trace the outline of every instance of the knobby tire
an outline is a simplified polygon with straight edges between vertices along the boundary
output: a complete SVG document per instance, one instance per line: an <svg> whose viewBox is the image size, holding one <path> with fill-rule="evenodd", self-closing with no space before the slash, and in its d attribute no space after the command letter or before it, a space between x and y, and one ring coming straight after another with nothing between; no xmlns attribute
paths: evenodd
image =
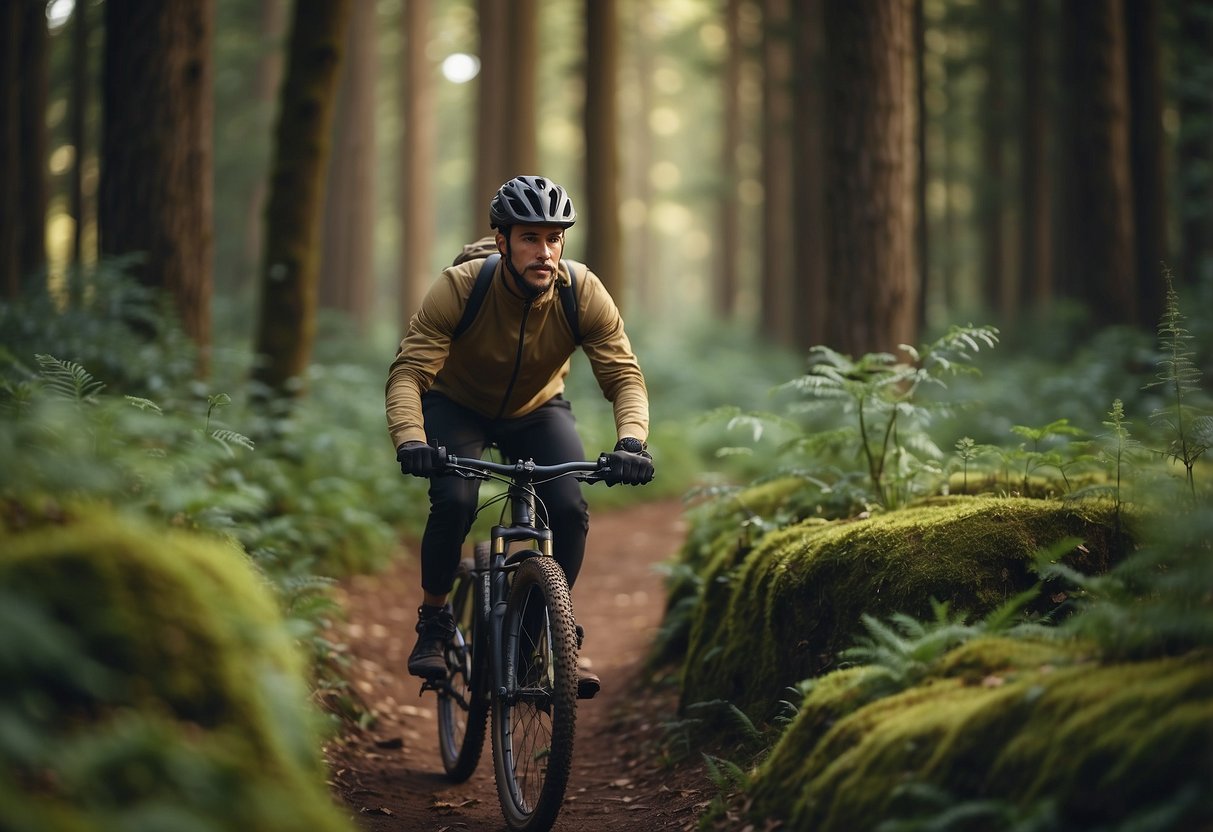
<svg viewBox="0 0 1213 832"><path fill-rule="evenodd" d="M563 570L552 558L535 555L522 563L513 578L505 620L504 643L511 695L493 698L492 717L493 754L498 795L509 828L518 832L545 832L553 826L562 804L571 769L577 696L577 647L571 598Z"/></svg>
<svg viewBox="0 0 1213 832"><path fill-rule="evenodd" d="M448 777L455 782L465 782L474 772L479 762L484 742L489 706L489 689L486 636L476 609L482 598L480 587L484 572L478 577L470 570L488 570L488 544L477 544L474 559L464 559L458 568L451 596L451 602L457 630L446 651L450 692L440 692L437 703L439 744L443 765Z"/></svg>

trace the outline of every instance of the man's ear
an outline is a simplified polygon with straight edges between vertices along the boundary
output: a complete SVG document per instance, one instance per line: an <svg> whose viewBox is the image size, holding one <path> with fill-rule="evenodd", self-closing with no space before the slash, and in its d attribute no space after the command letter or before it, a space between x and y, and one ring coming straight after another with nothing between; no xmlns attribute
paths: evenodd
<svg viewBox="0 0 1213 832"><path fill-rule="evenodd" d="M499 252L503 255L506 253L507 242L506 238L498 229L495 233L495 241Z"/></svg>

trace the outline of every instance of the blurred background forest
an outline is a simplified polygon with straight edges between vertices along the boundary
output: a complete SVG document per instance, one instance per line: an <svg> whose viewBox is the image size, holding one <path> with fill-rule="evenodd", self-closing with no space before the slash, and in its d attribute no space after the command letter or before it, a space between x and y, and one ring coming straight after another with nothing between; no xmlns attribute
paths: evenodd
<svg viewBox="0 0 1213 832"><path fill-rule="evenodd" d="M1123 323L1152 330L1162 310L1164 268L1207 300L1213 242L1213 4L1204 0L915 0L856 3L724 0L517 0L291 3L286 0L183 0L163 3L14 0L5 4L0 285L11 299L24 282L45 283L63 302L103 257L147 252L139 279L173 292L187 332L201 345L259 343L261 353L280 351L255 312L266 306L304 339L315 311L339 314L386 359L423 292L462 244L487 232L486 205L498 183L519 172L541 172L567 185L583 218L570 237L568 255L585 260L609 283L633 325L726 324L798 353L817 343L854 354L911 343L956 321L998 322L1010 340L1029 316L1049 307L1075 332ZM272 273L283 258L283 226L315 259L293 313ZM309 65L318 118L306 130L291 122L291 61L300 85ZM310 24L311 45L290 40L293 15ZM318 179L306 202L284 176ZM277 222L270 193L282 194Z"/></svg>

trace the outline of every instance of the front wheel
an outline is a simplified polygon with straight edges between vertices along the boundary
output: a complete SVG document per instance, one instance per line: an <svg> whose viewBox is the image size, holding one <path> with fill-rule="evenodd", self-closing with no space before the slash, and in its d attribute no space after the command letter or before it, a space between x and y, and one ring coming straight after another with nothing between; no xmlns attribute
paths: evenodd
<svg viewBox="0 0 1213 832"><path fill-rule="evenodd" d="M451 596L456 632L446 650L447 672L447 686L439 691L437 703L439 743L444 769L451 780L461 782L467 780L477 767L483 747L488 712L487 643L478 609L482 599L481 583L489 565L488 544L477 544L474 560L464 559L459 566Z"/></svg>
<svg viewBox="0 0 1213 832"><path fill-rule="evenodd" d="M509 829L525 832L544 832L552 826L561 807L571 768L577 691L577 646L571 598L563 570L552 558L535 555L522 563L513 578L504 625L503 640L507 671L507 692L493 699L493 752L498 795Z"/></svg>

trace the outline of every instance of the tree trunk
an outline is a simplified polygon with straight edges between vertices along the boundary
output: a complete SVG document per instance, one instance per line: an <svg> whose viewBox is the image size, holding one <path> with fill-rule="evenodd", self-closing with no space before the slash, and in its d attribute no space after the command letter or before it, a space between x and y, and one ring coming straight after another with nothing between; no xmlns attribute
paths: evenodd
<svg viewBox="0 0 1213 832"><path fill-rule="evenodd" d="M742 124L740 94L742 57L742 49L739 32L741 0L726 0L724 25L727 39L722 91L723 109L722 115L721 180L719 191L720 219L720 253L716 259L717 271L713 304L717 315L726 322L736 319L738 290L737 271L740 266L740 216L738 198L740 171L738 160Z"/></svg>
<svg viewBox="0 0 1213 832"><path fill-rule="evenodd" d="M1176 150L1180 242L1177 279L1182 283L1197 285L1210 274L1213 263L1213 60L1213 16L1207 0L1181 0L1179 14L1179 37L1176 52L1178 84L1179 137Z"/></svg>
<svg viewBox="0 0 1213 832"><path fill-rule="evenodd" d="M1134 275L1136 263L1132 204L1133 191L1129 157L1129 111L1124 22L1120 0L1090 0L1063 5L1063 70L1067 93L1066 116L1067 155L1063 169L1069 230L1064 236L1063 273L1068 293L1086 303L1096 327L1137 322L1137 291Z"/></svg>
<svg viewBox="0 0 1213 832"><path fill-rule="evenodd" d="M534 124L534 112L511 112L507 123L506 105L513 98L513 68L508 66L508 7L504 0L477 0L481 63L478 78L478 114L473 126L476 152L471 239L480 238L487 230L488 205L497 190L507 179L525 172L509 170L504 161L505 132L514 124Z"/></svg>
<svg viewBox="0 0 1213 832"><path fill-rule="evenodd" d="M98 215L102 255L143 254L132 273L145 285L165 290L173 300L185 330L199 346L204 371L210 342L213 245L213 76L212 72L213 0L107 0L104 7L106 35L103 89L104 118Z"/></svg>
<svg viewBox="0 0 1213 832"><path fill-rule="evenodd" d="M0 6L0 288L5 298L16 298L20 293L22 282L19 253L21 236L20 191L21 152L20 137L20 62L21 26L23 19L21 4L10 1Z"/></svg>
<svg viewBox="0 0 1213 832"><path fill-rule="evenodd" d="M902 0L856 0L846 3L824 3L826 97L828 241L827 284L829 303L825 344L852 356L874 351L891 351L917 340L917 298L913 246L914 212L913 95L906 85L912 74L913 23L910 6Z"/></svg>
<svg viewBox="0 0 1213 832"><path fill-rule="evenodd" d="M336 102L336 126L324 200L325 213L319 288L320 307L345 313L361 334L368 331L372 304L375 207L376 128L377 26L375 3L354 2L349 26Z"/></svg>
<svg viewBox="0 0 1213 832"><path fill-rule="evenodd" d="M982 272L980 279L985 308L991 315L1005 317L1012 298L1006 284L1004 237L1005 174L1003 141L1007 123L1002 44L1006 23L1001 0L985 0L984 17L988 36L985 46L986 85L981 105L983 110L982 141L983 176L980 182L981 199Z"/></svg>
<svg viewBox="0 0 1213 832"><path fill-rule="evenodd" d="M502 133L498 134L502 155L500 184L509 178L518 175L547 175L539 166L537 146L537 61L539 28L538 24L537 0L509 0L508 4L505 49L507 69L501 73L507 92L504 97L506 109ZM604 5L613 6L613 0L604 0Z"/></svg>
<svg viewBox="0 0 1213 832"><path fill-rule="evenodd" d="M294 395L303 393L302 378L310 360L315 331L320 225L324 180L340 59L351 8L351 0L297 0L289 39L287 65L274 141L274 158L266 221L266 243L261 279L261 298L256 352L259 358L253 377L266 388L261 392Z"/></svg>
<svg viewBox="0 0 1213 832"><path fill-rule="evenodd" d="M434 276L431 272L434 231L434 188L432 171L435 159L434 84L432 65L425 52L429 39L431 0L406 0L401 16L404 47L401 62L401 112L403 116L403 132L400 157L401 180L399 202L401 229L401 256L399 274L399 321L402 331L421 303ZM478 216L483 227L487 213L487 203Z"/></svg>
<svg viewBox="0 0 1213 832"><path fill-rule="evenodd" d="M916 262L920 284L917 307L917 326L920 331L926 329L928 317L929 265L929 230L927 201L928 191L928 145L926 91L927 87L926 70L926 25L924 0L913 0L915 71L914 75L916 86L915 102L916 120L915 124L917 176L915 204L916 208L915 226Z"/></svg>
<svg viewBox="0 0 1213 832"><path fill-rule="evenodd" d="M621 242L618 193L618 147L615 91L617 84L618 25L614 0L586 0L586 98L585 107L586 185L588 211L586 260L621 308L625 305L625 289L620 256Z"/></svg>
<svg viewBox="0 0 1213 832"><path fill-rule="evenodd" d="M775 342L785 345L793 343L793 313L791 301L793 235L791 222L792 200L791 94L790 90L792 53L789 33L790 13L788 0L762 0L763 26L762 60L763 76L763 185L761 319L762 331Z"/></svg>
<svg viewBox="0 0 1213 832"><path fill-rule="evenodd" d="M1159 0L1124 0L1125 4L1130 94L1130 157L1133 188L1133 215L1136 251L1136 281L1138 289L1138 325L1150 331L1156 327L1163 313L1165 297L1164 263L1167 259L1166 246L1167 209L1166 172L1164 160L1163 97L1160 58L1160 22L1161 12Z"/></svg>
<svg viewBox="0 0 1213 832"><path fill-rule="evenodd" d="M24 278L45 286L46 252L46 218L48 202L47 147L48 141L46 118L48 99L49 48L45 0L8 0L21 6L25 17L22 25L20 138L21 144L21 214L20 269Z"/></svg>
<svg viewBox="0 0 1213 832"><path fill-rule="evenodd" d="M1047 141L1049 107L1042 69L1046 61L1041 0L1023 0L1021 16L1021 55L1023 79L1023 110L1020 139L1021 148L1020 181L1022 219L1021 223L1020 306L1026 310L1045 308L1050 302L1053 294L1051 240L1052 219Z"/></svg>
<svg viewBox="0 0 1213 832"><path fill-rule="evenodd" d="M620 207L629 206L630 211L620 218L625 225L626 243L623 247L624 268L637 282L631 289L639 307L648 310L656 308L660 291L658 282L652 279L653 237L647 215L653 204L653 189L650 172L654 157L654 141L649 119L653 106L653 79L655 45L653 38L654 11L647 0L629 0L623 19L627 26L624 43L631 47L627 56L621 63L621 71L630 70L634 73L636 96L621 99L631 108L623 119L630 151L625 157L629 198Z"/></svg>
<svg viewBox="0 0 1213 832"><path fill-rule="evenodd" d="M74 150L74 155L69 184L69 213L73 220L72 244L70 258L71 271L70 292L72 306L78 304L82 298L82 269L84 258L84 233L87 220L86 216L83 173L88 151L87 130L87 109L90 96L88 42L89 34L88 3L78 1L73 7L71 26L71 69L70 142Z"/></svg>
<svg viewBox="0 0 1213 832"><path fill-rule="evenodd" d="M827 306L825 283L825 210L824 197L825 177L823 151L823 94L822 65L824 42L822 36L822 1L808 0L793 5L791 30L795 39L793 51L793 194L790 211L791 222L796 231L792 241L793 265L791 272L792 307L795 320L792 333L794 346L804 352L823 341Z"/></svg>
<svg viewBox="0 0 1213 832"><path fill-rule="evenodd" d="M259 0L259 31L263 52L257 63L254 90L259 113L272 113L282 83L283 51L282 40L286 22L286 8L283 0ZM265 207L268 185L264 178L258 178L252 185L248 195L243 252L244 265L248 275L255 275L262 259L262 247L265 236ZM241 283L245 280L242 274Z"/></svg>

